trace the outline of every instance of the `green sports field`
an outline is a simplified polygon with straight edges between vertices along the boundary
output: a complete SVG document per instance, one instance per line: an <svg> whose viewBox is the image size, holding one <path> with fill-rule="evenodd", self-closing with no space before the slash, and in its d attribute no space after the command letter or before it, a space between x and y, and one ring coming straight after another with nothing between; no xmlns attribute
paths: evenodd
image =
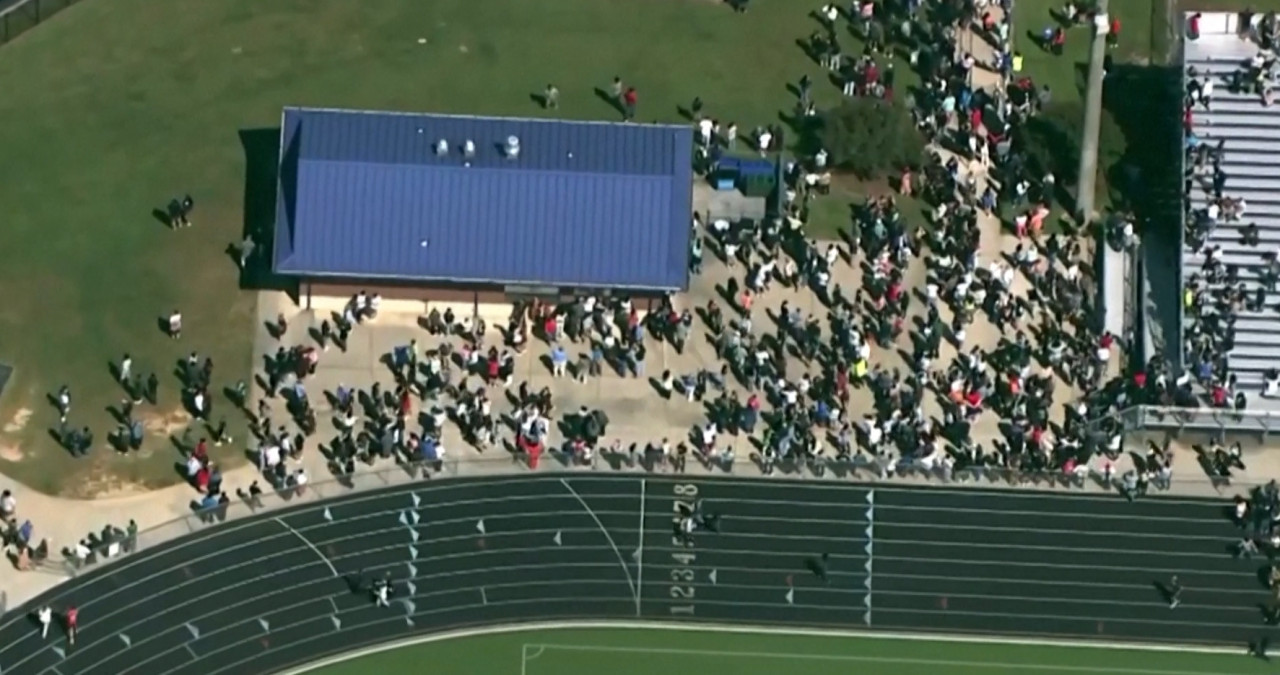
<svg viewBox="0 0 1280 675"><path fill-rule="evenodd" d="M348 660L291 672L312 675L397 675L401 673L516 675L669 675L688 673L699 675L847 675L852 672L878 675L992 675L1032 673L1039 675L1105 674L1112 675L1244 675L1275 672L1275 666L1244 654L1213 653L871 637L807 635L706 630L650 630L596 628L523 631L455 638L399 647Z"/></svg>

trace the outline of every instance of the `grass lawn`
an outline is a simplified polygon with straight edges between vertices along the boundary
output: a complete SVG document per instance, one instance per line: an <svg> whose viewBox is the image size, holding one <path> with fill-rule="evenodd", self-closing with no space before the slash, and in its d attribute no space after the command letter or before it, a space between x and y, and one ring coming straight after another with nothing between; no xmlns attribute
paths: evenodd
<svg viewBox="0 0 1280 675"><path fill-rule="evenodd" d="M641 120L678 121L677 107L701 95L708 113L746 129L777 121L779 111L793 105L785 84L816 70L795 42L815 29L807 13L823 0L759 1L743 16L712 0L545 0L533 4L500 0L271 0L114 0L80 2L3 47L0 66L0 202L8 208L0 232L0 361L17 367L0 403L0 471L45 492L84 495L173 483L175 452L164 436L184 423L172 370L174 360L193 349L213 357L218 387L248 376L254 297L238 290L238 274L223 250L241 238L247 211L260 214L263 205L246 203L243 131L267 129L253 137L270 139L285 104L529 116L545 115L530 99L550 82L560 86L563 117L610 119L615 113L592 91L619 76L638 88ZM57 417L45 397L65 382L73 388L72 424L92 426L100 446L114 423L105 409L121 397L107 366L125 352L133 353L136 369L160 373L162 406L146 413L154 435L140 456L121 458L102 447L86 460L72 460L48 438ZM196 198L195 228L169 233L150 213L186 190ZM176 307L185 314L186 334L180 344L162 338L155 321ZM834 101L837 91L820 86L816 95Z"/></svg>
<svg viewBox="0 0 1280 675"><path fill-rule="evenodd" d="M629 675L671 675L675 673L698 673L702 675L777 675L781 673L804 673L808 675L846 675L850 673L874 673L878 675L1084 675L1245 675L1272 671L1268 663L1247 656L1077 647L1060 647L865 637L832 637L736 632L603 629L568 629L518 632L446 640L398 648L302 672L312 675L361 675L374 672L390 675L421 672L423 663L431 664L429 671L443 675L593 675L599 673L625 673Z"/></svg>
<svg viewBox="0 0 1280 675"><path fill-rule="evenodd" d="M859 181L849 175L838 175L833 178L830 194L817 197L811 202L808 230L812 236L822 239L838 239L848 233L851 221L851 205L861 205L869 195L874 196L893 194L902 217L912 230L928 224L928 204L916 198L899 195L893 190L886 179L871 181Z"/></svg>

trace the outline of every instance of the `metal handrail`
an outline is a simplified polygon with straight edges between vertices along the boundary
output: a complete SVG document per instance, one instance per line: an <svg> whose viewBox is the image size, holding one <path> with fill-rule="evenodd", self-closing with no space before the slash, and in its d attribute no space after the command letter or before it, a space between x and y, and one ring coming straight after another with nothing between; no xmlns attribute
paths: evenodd
<svg viewBox="0 0 1280 675"><path fill-rule="evenodd" d="M1176 301L1178 314L1178 344L1176 349L1166 349L1166 358L1171 359L1172 372L1181 373L1186 369L1187 331L1187 323L1186 306L1184 301L1185 285L1185 274L1184 253L1186 249L1187 207L1192 197L1188 194L1183 194L1178 224L1178 254L1176 258L1176 271L1179 284ZM1179 29L1177 39L1179 53L1177 61L1180 67L1180 91L1185 93L1187 85L1185 42L1182 37L1184 31ZM1177 135L1179 164L1179 180L1186 175L1186 138L1189 131L1184 128L1181 134ZM1185 20L1184 16L1179 18L1181 26ZM1178 109L1177 113L1181 120L1182 110ZM1180 192L1183 186L1179 185Z"/></svg>

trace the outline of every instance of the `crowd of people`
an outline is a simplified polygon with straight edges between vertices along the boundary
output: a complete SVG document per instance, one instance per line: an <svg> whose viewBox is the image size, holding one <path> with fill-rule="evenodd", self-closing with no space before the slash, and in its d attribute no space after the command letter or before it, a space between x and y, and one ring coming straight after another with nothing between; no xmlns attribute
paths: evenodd
<svg viewBox="0 0 1280 675"><path fill-rule="evenodd" d="M696 449L705 457L726 462L719 436L762 429L760 453L766 472L782 461L824 471L832 462L873 465L882 476L917 468L948 475L1005 472L1062 476L1076 482L1088 475L1095 454L1119 458L1122 434L1092 422L1116 403L1116 395L1082 399L1060 424L1051 419L1058 381L1081 391L1099 391L1121 346L1115 336L1097 333L1090 321L1093 289L1084 271L1087 252L1071 234L1045 234L1055 181L1017 143L1017 129L1049 99L1050 91L1013 71L1006 20L991 18L979 4L943 3L945 12L920 25L909 15L843 15L830 6L821 17L822 29L809 41L820 65L863 74L846 95L888 96L893 88L876 86L877 40L870 40L865 54L849 59L833 48L842 16L859 32L898 36L918 67L925 93L912 102L918 123L935 149L919 169L902 172L898 193L921 198L932 207L929 226L912 229L892 196L872 199L858 212L844 243L819 244L802 236L810 205L827 181L823 149L788 166L785 212L777 221L714 222L706 229L714 247L736 273L725 292L734 318L713 302L705 309L726 372L748 390L745 402L734 390L720 393ZM812 290L821 307L808 314L784 303L769 330L761 331L752 302L774 284ZM979 219L1010 212L1018 244L1014 250L983 261ZM981 25L998 45L995 63L979 64L955 39L963 27ZM906 369L886 365L871 354L892 351L904 333L912 344ZM1009 74L1005 87L991 90L971 86L974 68L990 68ZM989 411L1000 418L1000 437L991 443L975 438L971 428ZM969 331L980 316L1004 336L996 346L974 344ZM862 268L862 284L851 294L837 282L836 266ZM875 401L870 411L850 410L850 388L867 387ZM942 412L939 419L928 414L932 402ZM944 341L955 355L942 360ZM802 81L800 106L807 105Z"/></svg>
<svg viewBox="0 0 1280 675"><path fill-rule="evenodd" d="M695 307L673 297L647 308L626 298L585 297L561 304L522 302L503 326L433 308L422 321L426 336L391 349L384 360L393 384L340 385L316 398L308 388L330 349L345 350L353 334L379 315L380 297L362 292L298 341L281 315L269 331L281 341L256 383L236 382L229 399L250 422L252 454L270 491L301 494L311 479L299 461L310 452L322 453L333 475L345 480L365 466L394 462L432 472L444 464L451 424L465 442L483 450L501 446L535 468L545 452L577 464L608 456L626 464L684 470L689 459L730 468L749 437L754 458L766 473L785 468L869 470L883 477L921 471L950 478L969 476L1042 476L1077 485L1093 475L1133 493L1166 485L1172 468L1167 453L1118 478L1113 463L1124 453L1122 428L1108 414L1134 402L1178 395L1185 383L1153 367L1130 377L1111 378L1121 343L1089 322L1094 301L1085 245L1069 231L1050 233L1048 222L1057 180L1020 145L1018 131L1053 95L1021 72L1007 17L993 3L946 0L920 8L914 3L856 3L856 12L825 7L807 46L845 96L900 97L894 55L901 49L923 84L908 100L917 125L929 140L929 155L897 176L897 194L871 198L850 218L843 241L822 243L806 238L805 225L829 178L825 149L788 163L780 211L762 220L731 221L695 213L691 272L704 273L704 247L717 254L732 273L721 297ZM634 439L609 436L610 416L600 407L561 408L551 385L538 387L516 375L516 360L543 350L552 379L584 381L606 375L654 380L660 395L705 405L706 418L685 436ZM192 508L217 517L234 498L260 504L264 486L227 487L208 447L230 442L225 416L213 415L212 361L194 352L180 365L184 404L205 430L186 446L180 469L200 495ZM134 407L156 403L158 381L135 372L127 355L118 374L126 395L113 441L124 452L141 444ZM705 329L719 361L694 371L647 372L648 352L660 340L679 353ZM737 125L712 119L714 104L697 101L692 111L707 169L738 141ZM776 287L812 293L817 302L765 309L759 300ZM986 224L1001 217L1017 241L1013 250L992 251ZM961 40L970 31L993 43L995 58L980 61ZM907 197L929 204L928 225L914 226L899 203ZM68 422L70 391L56 396L70 447L84 445ZM814 114L811 78L798 80L798 113ZM780 131L765 126L754 133L763 153L781 144ZM997 87L974 86L974 73L985 70L1000 74ZM848 54L841 45L849 31L861 37L862 53ZM171 336L181 340L181 314L166 322ZM904 344L901 366L890 362Z"/></svg>
<svg viewBox="0 0 1280 675"><path fill-rule="evenodd" d="M696 214L693 272L701 272L704 245L716 252L733 272L720 299L692 309L669 300L645 313L625 298L582 298L558 305L535 302L518 305L507 324L492 330L482 322L432 310L423 323L437 344L425 348L414 340L386 354L394 386L340 387L327 395L337 420L335 437L319 446L338 477L383 460L437 465L445 456L445 426L456 423L464 441L482 449L501 444L536 467L543 451L580 463L602 454L680 471L691 456L711 465L730 466L736 459L734 435L750 436L764 472L786 466L869 466L882 476L918 469L945 475L1046 475L1077 484L1095 472L1110 482L1123 445L1122 428L1096 421L1142 389L1129 379L1107 380L1122 344L1091 326L1093 290L1083 263L1089 253L1070 232L1050 234L1044 230L1056 181L1017 142L1017 132L1051 94L1016 70L1006 21L986 3L941 2L927 14L891 3L847 13L830 6L819 13L819 31L808 41L815 61L832 71L845 96L893 97L893 47L904 46L924 85L910 105L933 150L918 168L905 168L898 182L899 194L922 198L931 208L928 227L909 226L893 196L871 199L852 218L844 242L820 244L803 236L810 205L823 181L825 150L789 164L782 211L761 221L732 222ZM584 380L610 371L624 377L646 377L646 346L657 339L681 351L701 316L721 362L712 368L652 373L659 394L706 404L708 418L685 438L609 439L607 414L601 409L558 410L552 389L516 380L514 363L534 345L545 345L547 366L553 378ZM317 346L281 347L267 383L284 394L298 433L273 425L264 409L255 423L262 469L277 488L289 484L284 460L299 455L317 426L304 384L322 357L324 339ZM721 151L737 141L736 124L722 125L699 99L692 111L709 171ZM983 250L981 220L1008 213L1017 248L994 255ZM754 303L776 285L811 291L819 302L809 311L784 303L775 316ZM997 44L995 61L981 64L957 39L969 26ZM1160 483L1170 469L1166 457L1132 476L1134 486ZM997 88L974 87L974 69L991 69L1007 76ZM838 43L848 29L863 37L863 54L843 54ZM886 362L902 338L912 345L903 369ZM841 287L842 265L863 271L858 288ZM812 106L810 79L798 83L800 114ZM359 297L351 299L349 328L362 320ZM856 389L869 391L871 406L865 410L852 399ZM998 437L973 429L998 419ZM981 331L1000 333L998 342L970 336ZM1055 420L1055 397L1069 412Z"/></svg>

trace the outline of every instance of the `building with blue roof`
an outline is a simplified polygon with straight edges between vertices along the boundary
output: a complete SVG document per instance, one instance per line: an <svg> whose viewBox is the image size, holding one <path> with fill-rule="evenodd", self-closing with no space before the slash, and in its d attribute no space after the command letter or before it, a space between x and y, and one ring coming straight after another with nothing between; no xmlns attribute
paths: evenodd
<svg viewBox="0 0 1280 675"><path fill-rule="evenodd" d="M644 296L688 288L692 198L692 130L686 126L652 125L319 109L287 108L283 113L273 268L277 274L298 278L309 294L340 293L351 287L399 289L399 296L462 299L472 293L562 295L606 292Z"/></svg>

